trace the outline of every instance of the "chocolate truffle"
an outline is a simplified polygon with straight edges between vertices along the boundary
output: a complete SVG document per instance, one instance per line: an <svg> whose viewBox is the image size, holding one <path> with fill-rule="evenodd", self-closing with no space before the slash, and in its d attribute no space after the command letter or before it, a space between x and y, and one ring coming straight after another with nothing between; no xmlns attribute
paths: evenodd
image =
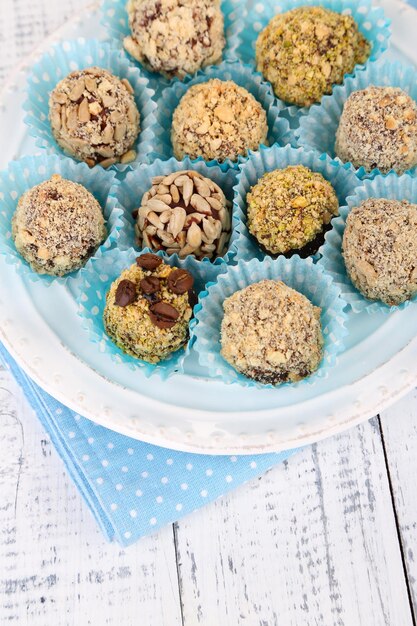
<svg viewBox="0 0 417 626"><path fill-rule="evenodd" d="M105 238L107 233L101 207L92 194L81 185L62 178L58 175L53 175L50 179L28 190L20 198L12 222L12 234L17 250L36 273L62 276L82 267L94 253Z"/></svg>
<svg viewBox="0 0 417 626"><path fill-rule="evenodd" d="M343 254L348 275L355 286L367 299L380 301L388 305L397 305L413 297L417 292L417 205L406 201L392 200L381 198L370 198L351 210L347 218L343 239Z"/></svg>
<svg viewBox="0 0 417 626"><path fill-rule="evenodd" d="M316 241L323 232L324 228L338 212L339 203L334 188L320 173L314 172L301 164L265 173L247 195L248 229L266 251L272 254L285 254L295 250L304 252L308 255L316 251L323 241ZM314 246L305 247L313 242L317 243L314 250Z"/></svg>
<svg viewBox="0 0 417 626"><path fill-rule="evenodd" d="M127 7L130 27L132 34L124 39L124 47L130 54L152 72L158 72L169 78L174 77L183 78L188 74L193 74L203 67L220 62L225 43L223 15L220 8L220 0L129 0Z"/></svg>
<svg viewBox="0 0 417 626"><path fill-rule="evenodd" d="M352 72L356 64L364 64L370 54L371 46L360 32L353 18L318 6L307 6L293 9L287 12L276 15L258 37L256 47L257 68L272 85L276 96L285 102L303 107L320 101L323 95L331 93L333 85L342 83L345 74Z"/></svg>
<svg viewBox="0 0 417 626"><path fill-rule="evenodd" d="M150 363L157 363L167 358L173 353L185 345L189 336L189 322L192 316L192 307L189 302L192 293L193 279L190 273L185 270L170 267L154 254L144 254L138 258L136 263L121 273L120 277L113 282L107 295L103 318L106 332L116 345L127 354Z"/></svg>
<svg viewBox="0 0 417 626"><path fill-rule="evenodd" d="M268 130L266 113L262 106L247 90L231 81L224 81L217 79L212 79L207 82L194 85L189 88L174 111L171 134L171 138L175 157L180 160L187 155L193 158L203 157L206 162L215 159L221 162L227 159L234 161L240 156L246 155L248 150L257 150L260 144L266 144Z"/></svg>
<svg viewBox="0 0 417 626"><path fill-rule="evenodd" d="M193 170L175 172L165 176L157 176L152 179L152 186L144 195L137 213L136 233L140 245L156 251L162 250L169 254L177 253L181 258L191 254L198 258L222 256L226 251L231 229L231 208L221 188L210 179Z"/></svg>
<svg viewBox="0 0 417 626"><path fill-rule="evenodd" d="M56 85L50 96L49 103L49 113L52 132L57 142L64 151L80 161L84 161L91 167L98 163L105 168L117 162L127 163L135 159L136 154L132 147L138 136L140 129L140 116L133 95L133 89L127 79L120 79L104 69L92 67L71 73Z"/></svg>
<svg viewBox="0 0 417 626"><path fill-rule="evenodd" d="M221 354L237 371L250 378L262 383L275 385L285 382L296 382L308 376L317 369L322 359L323 341L320 319L321 309L315 306L303 295L279 281L264 280L247 287L235 293L224 301L224 316L221 327Z"/></svg>
<svg viewBox="0 0 417 626"><path fill-rule="evenodd" d="M362 166L369 172L376 167L384 174L394 169L400 175L417 164L417 105L402 89L395 87L379 87L371 86L363 90L353 92L345 103L337 131L335 149L336 154L343 162L352 162L354 166L358 168Z"/></svg>

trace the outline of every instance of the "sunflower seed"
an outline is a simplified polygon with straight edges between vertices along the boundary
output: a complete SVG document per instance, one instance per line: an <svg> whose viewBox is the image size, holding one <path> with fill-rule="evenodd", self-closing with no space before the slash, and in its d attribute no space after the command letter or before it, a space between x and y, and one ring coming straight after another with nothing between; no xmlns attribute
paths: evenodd
<svg viewBox="0 0 417 626"><path fill-rule="evenodd" d="M175 204L179 202L180 198L179 192L177 187L173 184L171 184L169 188L169 191L171 195L172 199L172 200Z"/></svg>
<svg viewBox="0 0 417 626"><path fill-rule="evenodd" d="M82 123L86 123L90 121L90 114L88 106L88 101L85 97L83 99L79 105L78 110L78 120Z"/></svg>
<svg viewBox="0 0 417 626"><path fill-rule="evenodd" d="M128 151L121 156L120 161L122 164L126 164L131 162L135 160L136 158L136 151L132 149Z"/></svg>
<svg viewBox="0 0 417 626"><path fill-rule="evenodd" d="M76 82L68 96L71 101L76 102L82 95L85 88L85 83L83 78L79 78Z"/></svg>
<svg viewBox="0 0 417 626"><path fill-rule="evenodd" d="M173 236L175 238L177 237L184 227L184 225L186 218L186 212L182 207L177 207L172 210L170 220L167 229Z"/></svg>
<svg viewBox="0 0 417 626"><path fill-rule="evenodd" d="M170 207L164 202L160 200L153 198L152 198L147 201L147 206L151 208L153 211L158 212L163 212L169 209Z"/></svg>
<svg viewBox="0 0 417 626"><path fill-rule="evenodd" d="M201 236L201 231L198 225L194 223L192 223L187 233L187 243L195 249L199 247L200 246L202 241Z"/></svg>
<svg viewBox="0 0 417 626"><path fill-rule="evenodd" d="M209 204L205 199L200 196L194 193L191 197L190 202L191 206L196 209L197 212L203 213L207 215L211 215L212 213L211 208Z"/></svg>

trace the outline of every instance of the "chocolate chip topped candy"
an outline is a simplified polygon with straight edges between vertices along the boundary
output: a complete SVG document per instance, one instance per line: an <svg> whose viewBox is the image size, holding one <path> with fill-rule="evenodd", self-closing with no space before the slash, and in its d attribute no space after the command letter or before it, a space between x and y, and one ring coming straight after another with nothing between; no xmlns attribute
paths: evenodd
<svg viewBox="0 0 417 626"><path fill-rule="evenodd" d="M193 284L193 277L185 270L173 268L166 264L156 255L146 253L137 258L135 264L123 271L120 277L113 282L107 295L103 318L106 331L112 340L126 353L150 363L156 363L167 358L186 343L188 339L188 327L192 314L192 307L189 294Z"/></svg>
<svg viewBox="0 0 417 626"><path fill-rule="evenodd" d="M116 290L115 297L115 304L122 307L128 306L128 305L133 303L136 299L136 284L129 280L120 281Z"/></svg>
<svg viewBox="0 0 417 626"><path fill-rule="evenodd" d="M86 162L90 167L98 164L107 168L117 162L128 163L136 159L136 152L132 147L140 131L140 115L133 96L133 89L127 79L120 79L106 70L96 67L92 67L73 72L59 82L51 93L49 101L49 117L54 138L63 150L78 160Z"/></svg>
<svg viewBox="0 0 417 626"><path fill-rule="evenodd" d="M152 187L144 194L138 211L135 229L139 244L157 251L162 250L170 255L176 253L181 257L191 254L200 259L207 257L211 259L225 254L231 231L231 207L222 190L215 182L196 171L188 170L175 172L165 176L157 176L152 179ZM140 259L147 255L141 255Z"/></svg>

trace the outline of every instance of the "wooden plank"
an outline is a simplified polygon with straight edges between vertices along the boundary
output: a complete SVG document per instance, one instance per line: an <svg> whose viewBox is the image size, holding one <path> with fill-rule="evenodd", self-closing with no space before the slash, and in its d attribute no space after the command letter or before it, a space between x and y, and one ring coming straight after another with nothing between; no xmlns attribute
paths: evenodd
<svg viewBox="0 0 417 626"><path fill-rule="evenodd" d="M414 390L393 407L383 412L380 417L384 443L387 459L393 498L397 515L397 520L408 579L409 587L414 609L415 620L417 621L417 512L416 491L417 469L417 390Z"/></svg>
<svg viewBox="0 0 417 626"><path fill-rule="evenodd" d="M334 626L410 626L412 621L377 420L304 450L283 465L179 523L176 530L184 626L201 626L246 624L264 626Z"/></svg>
<svg viewBox="0 0 417 626"><path fill-rule="evenodd" d="M0 479L0 624L15 622L22 626L66 626L73 623L79 626L113 624L119 626L131 626L137 618L145 626L181 626L181 616L172 525L126 549L106 542L96 524L67 475L47 437L8 374L0 370L0 412L1 434Z"/></svg>

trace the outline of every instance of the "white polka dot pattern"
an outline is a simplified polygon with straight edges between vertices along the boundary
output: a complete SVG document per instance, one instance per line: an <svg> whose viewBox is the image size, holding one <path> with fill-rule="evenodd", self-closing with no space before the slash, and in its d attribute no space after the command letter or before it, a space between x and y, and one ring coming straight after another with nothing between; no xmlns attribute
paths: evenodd
<svg viewBox="0 0 417 626"><path fill-rule="evenodd" d="M292 452L240 457L200 455L178 452L137 441L104 428L76 414L62 405L35 385L17 365L0 343L0 361L3 359L22 388L64 462L69 472L106 536L126 545L166 524L174 521L222 495L234 487L260 475L271 467L287 459Z"/></svg>

